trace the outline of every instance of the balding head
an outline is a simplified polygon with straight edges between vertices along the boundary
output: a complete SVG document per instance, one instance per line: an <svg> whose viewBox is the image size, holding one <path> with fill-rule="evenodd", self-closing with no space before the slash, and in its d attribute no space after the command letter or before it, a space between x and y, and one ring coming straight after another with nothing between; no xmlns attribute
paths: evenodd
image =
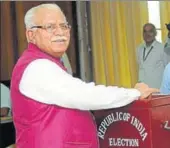
<svg viewBox="0 0 170 148"><path fill-rule="evenodd" d="M154 41L157 34L156 28L153 24L149 23L146 23L143 27L143 38L147 45L148 44L152 44L153 40Z"/></svg>

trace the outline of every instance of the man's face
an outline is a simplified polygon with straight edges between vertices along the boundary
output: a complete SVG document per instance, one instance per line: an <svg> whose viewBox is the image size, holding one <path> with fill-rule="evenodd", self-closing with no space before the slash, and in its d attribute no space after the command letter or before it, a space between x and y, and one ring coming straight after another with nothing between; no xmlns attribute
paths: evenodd
<svg viewBox="0 0 170 148"><path fill-rule="evenodd" d="M155 40L156 32L153 27L154 26L148 25L146 25L143 30L143 38L146 43L151 43Z"/></svg>
<svg viewBox="0 0 170 148"><path fill-rule="evenodd" d="M36 45L42 50L56 57L61 57L61 56L67 49L69 44L70 38L70 29L67 24L64 14L60 11L56 9L48 9L42 8L36 11L36 15L34 19L34 21L36 25L34 26L43 26L43 28L37 28L36 30L32 29L33 30L27 30L27 32L26 33L29 40Z"/></svg>

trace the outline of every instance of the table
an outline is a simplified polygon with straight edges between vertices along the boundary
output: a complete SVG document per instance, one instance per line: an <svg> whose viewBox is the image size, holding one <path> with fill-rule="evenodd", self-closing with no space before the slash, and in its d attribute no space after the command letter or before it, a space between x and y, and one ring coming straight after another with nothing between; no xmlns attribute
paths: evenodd
<svg viewBox="0 0 170 148"><path fill-rule="evenodd" d="M6 117L1 117L0 120L0 124L10 123L13 122L12 117L10 116Z"/></svg>

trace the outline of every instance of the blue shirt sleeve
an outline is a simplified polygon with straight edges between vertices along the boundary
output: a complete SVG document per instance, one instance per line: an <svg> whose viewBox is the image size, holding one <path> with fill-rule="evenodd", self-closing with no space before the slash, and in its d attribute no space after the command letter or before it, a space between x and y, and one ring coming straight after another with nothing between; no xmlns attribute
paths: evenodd
<svg viewBox="0 0 170 148"><path fill-rule="evenodd" d="M166 94L170 94L170 62L166 67L164 71L163 78L160 90L161 93Z"/></svg>

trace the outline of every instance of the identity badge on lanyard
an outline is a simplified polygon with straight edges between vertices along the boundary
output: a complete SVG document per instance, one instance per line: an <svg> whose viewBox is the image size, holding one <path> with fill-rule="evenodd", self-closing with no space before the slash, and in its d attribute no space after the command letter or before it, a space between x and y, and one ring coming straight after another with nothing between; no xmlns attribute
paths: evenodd
<svg viewBox="0 0 170 148"><path fill-rule="evenodd" d="M146 48L144 48L143 53L143 61L144 63L147 59L153 48L153 45L148 52L146 56L145 57Z"/></svg>

